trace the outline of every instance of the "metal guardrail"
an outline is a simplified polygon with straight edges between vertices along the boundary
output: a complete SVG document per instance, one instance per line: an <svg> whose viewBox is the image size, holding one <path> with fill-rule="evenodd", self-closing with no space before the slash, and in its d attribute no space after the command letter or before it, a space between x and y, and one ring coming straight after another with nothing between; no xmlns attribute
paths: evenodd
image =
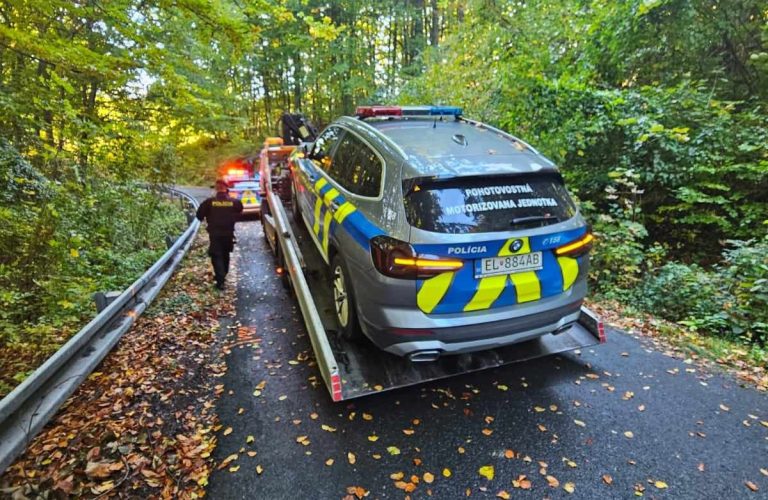
<svg viewBox="0 0 768 500"><path fill-rule="evenodd" d="M0 475L27 446L32 439L55 414L58 409L89 375L148 306L166 283L191 245L201 224L193 217L188 227L159 260L73 337L0 402ZM198 206L197 201L186 193L168 188L171 195L185 198L193 209Z"/></svg>

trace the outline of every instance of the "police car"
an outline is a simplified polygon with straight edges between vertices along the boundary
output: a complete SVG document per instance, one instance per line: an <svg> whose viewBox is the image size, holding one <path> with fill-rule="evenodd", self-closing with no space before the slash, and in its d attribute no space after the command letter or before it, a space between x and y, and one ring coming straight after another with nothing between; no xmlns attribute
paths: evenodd
<svg viewBox="0 0 768 500"><path fill-rule="evenodd" d="M256 178L230 181L228 184L229 188L228 194L231 198L240 200L243 205L243 215L254 215L258 216L260 212L261 202L259 177L257 173Z"/></svg>
<svg viewBox="0 0 768 500"><path fill-rule="evenodd" d="M577 320L587 289L588 255L594 236L569 195L556 167L526 142L485 124L464 118L460 108L427 106L411 107L359 106L355 117L342 117L326 128L315 141L292 159L292 212L296 220L304 223L329 269L339 331L348 341L366 336L381 349L417 361L431 361L444 354L469 352L503 346L566 330Z"/></svg>

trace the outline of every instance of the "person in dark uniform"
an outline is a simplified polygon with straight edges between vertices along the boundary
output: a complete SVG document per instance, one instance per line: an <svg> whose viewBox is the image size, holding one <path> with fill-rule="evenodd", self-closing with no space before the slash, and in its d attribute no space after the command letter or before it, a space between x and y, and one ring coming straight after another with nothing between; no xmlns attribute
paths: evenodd
<svg viewBox="0 0 768 500"><path fill-rule="evenodd" d="M199 206L196 216L199 221L207 220L207 230L209 234L210 243L208 252L211 259L215 277L215 284L218 289L223 289L225 279L229 269L230 254L233 250L234 242L234 229L237 216L244 210L241 201L228 197L228 184L222 180L217 180L215 186L216 192L215 196L207 199Z"/></svg>

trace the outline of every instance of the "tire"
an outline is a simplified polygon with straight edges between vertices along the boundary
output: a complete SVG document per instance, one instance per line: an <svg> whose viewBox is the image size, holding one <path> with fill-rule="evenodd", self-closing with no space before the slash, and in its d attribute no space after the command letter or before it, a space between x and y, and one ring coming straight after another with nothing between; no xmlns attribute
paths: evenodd
<svg viewBox="0 0 768 500"><path fill-rule="evenodd" d="M343 339L356 342L361 340L363 336L356 313L356 301L347 270L346 266L340 255L336 254L332 259L331 264L331 289L334 305L335 313L340 335Z"/></svg>

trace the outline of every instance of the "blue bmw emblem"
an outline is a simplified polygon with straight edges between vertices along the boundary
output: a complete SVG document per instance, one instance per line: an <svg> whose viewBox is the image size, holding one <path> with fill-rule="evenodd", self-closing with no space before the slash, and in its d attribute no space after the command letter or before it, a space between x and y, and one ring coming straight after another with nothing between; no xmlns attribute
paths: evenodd
<svg viewBox="0 0 768 500"><path fill-rule="evenodd" d="M516 239L511 243L509 247L510 251L514 252L518 252L523 246L523 240L519 239Z"/></svg>

